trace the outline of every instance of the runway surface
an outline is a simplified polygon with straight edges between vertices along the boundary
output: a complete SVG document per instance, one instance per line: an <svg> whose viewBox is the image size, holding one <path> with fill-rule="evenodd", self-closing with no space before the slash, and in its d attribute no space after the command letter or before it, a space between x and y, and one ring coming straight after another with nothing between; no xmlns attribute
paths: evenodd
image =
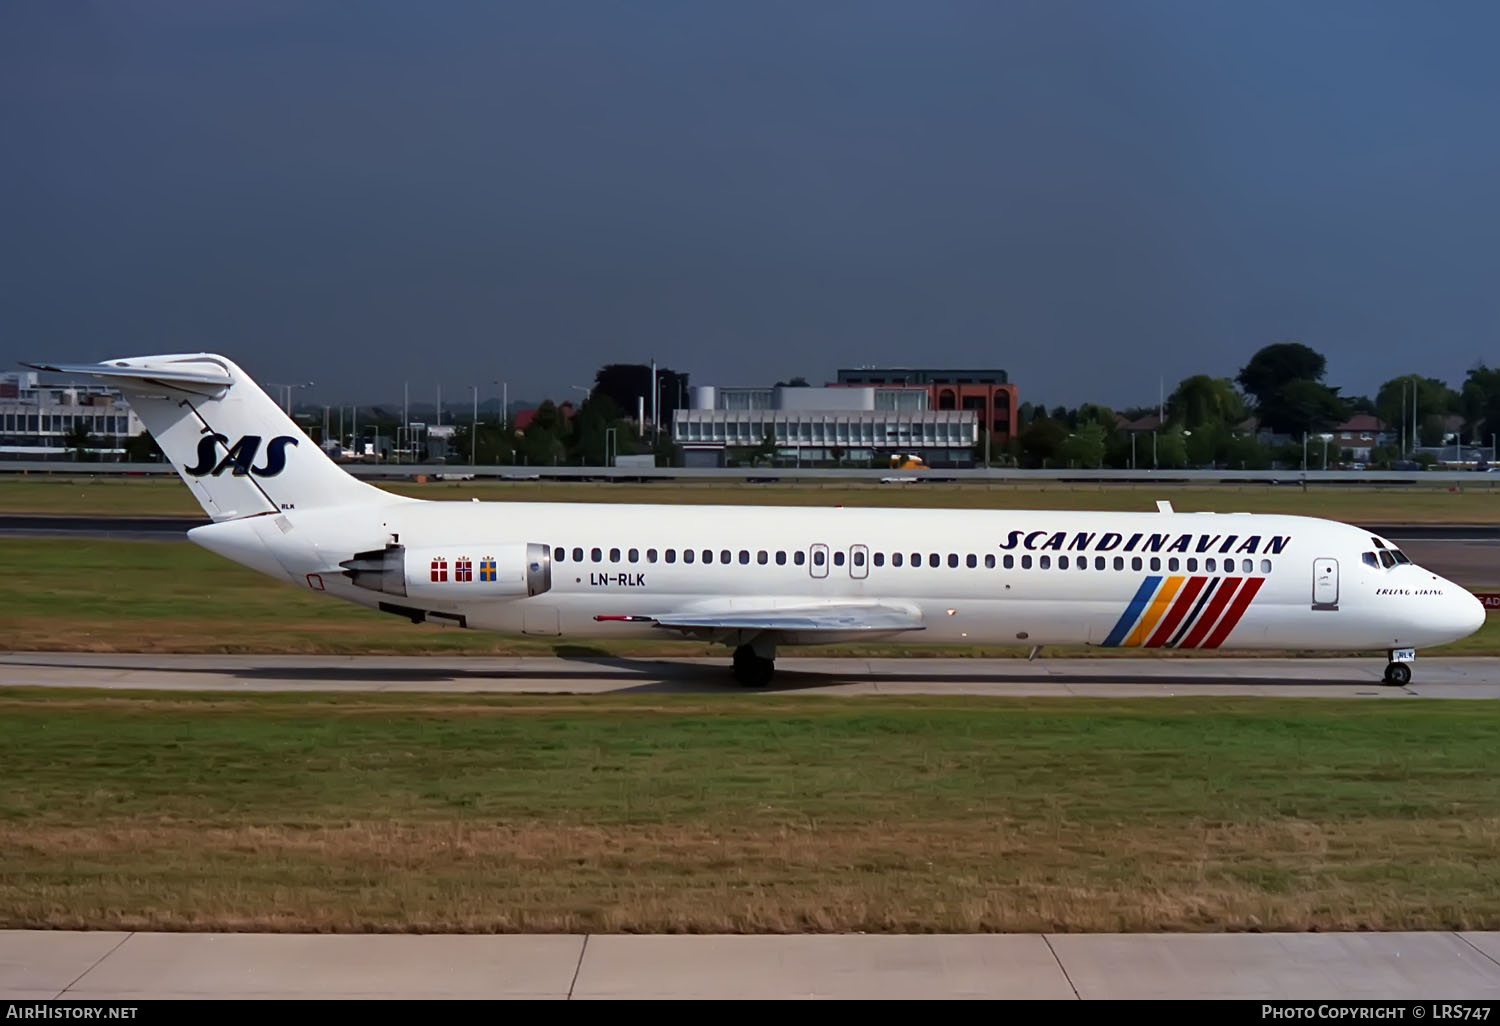
<svg viewBox="0 0 1500 1026"><path fill-rule="evenodd" d="M40 1000L267 999L1012 999L1104 1000L1216 998L1267 1001L1363 999L1451 1002L1500 999L1500 932L1084 935L1076 934L921 935L314 935L0 931L0 995L10 1001Z"/></svg>
<svg viewBox="0 0 1500 1026"><path fill-rule="evenodd" d="M0 687L33 686L233 692L263 691L600 694L609 693L715 693L726 694L1082 696L1120 697L1229 696L1500 699L1500 657L1418 658L1411 683L1400 687L1382 684L1382 659L1243 658L953 659L780 658L774 683L763 689L742 689L731 679L728 659L627 659L608 657L427 657L8 653L0 656Z"/></svg>

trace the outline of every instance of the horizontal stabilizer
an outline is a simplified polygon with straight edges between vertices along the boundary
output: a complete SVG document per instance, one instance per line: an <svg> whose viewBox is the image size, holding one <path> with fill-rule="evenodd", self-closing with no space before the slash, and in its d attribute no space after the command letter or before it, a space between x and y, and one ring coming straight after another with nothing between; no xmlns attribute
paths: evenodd
<svg viewBox="0 0 1500 1026"><path fill-rule="evenodd" d="M922 630L925 626L917 613L904 608L875 605L848 604L779 609L714 611L642 615L597 615L596 621L652 622L661 627L677 629L729 629L783 631L889 631Z"/></svg>
<svg viewBox="0 0 1500 1026"><path fill-rule="evenodd" d="M93 364L47 364L23 362L23 366L45 371L69 374L85 374L105 378L146 383L213 385L227 387L233 383L233 379L226 370L183 370L161 367L135 367L105 363Z"/></svg>

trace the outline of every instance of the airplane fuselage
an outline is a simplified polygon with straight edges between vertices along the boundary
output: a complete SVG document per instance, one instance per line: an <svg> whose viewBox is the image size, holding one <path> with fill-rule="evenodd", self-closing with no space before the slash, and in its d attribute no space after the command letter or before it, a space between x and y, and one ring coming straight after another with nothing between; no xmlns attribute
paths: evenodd
<svg viewBox="0 0 1500 1026"><path fill-rule="evenodd" d="M664 636L655 622L626 619L660 613L876 602L911 609L922 622L920 631L783 632L782 643L821 643L902 635L913 642L1197 649L1391 650L1440 645L1473 632L1475 601L1465 590L1404 560L1393 544L1349 525L1307 517L1247 514L507 503L425 502L271 515L196 529L194 541L333 597L406 615L506 633L589 638ZM339 563L355 550L374 552L394 545L408 551L402 594L357 583ZM519 572L510 562L542 557L545 588L534 592L494 587L483 575Z"/></svg>

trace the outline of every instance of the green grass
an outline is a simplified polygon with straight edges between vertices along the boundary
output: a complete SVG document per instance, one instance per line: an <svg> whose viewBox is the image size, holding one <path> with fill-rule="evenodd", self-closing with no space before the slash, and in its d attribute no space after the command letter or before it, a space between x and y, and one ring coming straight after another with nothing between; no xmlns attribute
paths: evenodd
<svg viewBox="0 0 1500 1026"><path fill-rule="evenodd" d="M1137 510L1153 510L1156 499L1170 499L1178 510L1307 514L1357 522L1442 523L1493 523L1500 519L1500 480L1477 474L1475 483L1461 487L1415 484L1378 486L1229 484L1208 486L1168 483L1164 485L1039 483L930 483L899 485L834 481L769 484L716 481L672 481L655 483L517 482L383 482L380 486L400 494L444 500L482 500L800 505ZM203 516L202 510L177 478L131 478L103 475L94 478L0 477L0 513L40 513Z"/></svg>
<svg viewBox="0 0 1500 1026"><path fill-rule="evenodd" d="M14 689L0 692L0 927L390 931L1090 931L1500 928L1500 774L1500 711L1490 702L1180 699L1169 700L866 698L855 704L818 697L291 695L198 696Z"/></svg>
<svg viewBox="0 0 1500 1026"><path fill-rule="evenodd" d="M104 541L45 538L0 538L0 644L0 650L206 653L551 655L576 648L577 639L544 640L422 625L315 594L249 570L190 543L178 541ZM802 650L815 655L1021 657L1028 648L892 643L888 644L823 646ZM599 653L623 656L725 656L724 648L666 638L660 641L588 642ZM1050 647L1049 655L1109 658L1220 658L1238 653ZM1477 634L1433 652L1446 655L1500 655L1500 616L1492 616Z"/></svg>

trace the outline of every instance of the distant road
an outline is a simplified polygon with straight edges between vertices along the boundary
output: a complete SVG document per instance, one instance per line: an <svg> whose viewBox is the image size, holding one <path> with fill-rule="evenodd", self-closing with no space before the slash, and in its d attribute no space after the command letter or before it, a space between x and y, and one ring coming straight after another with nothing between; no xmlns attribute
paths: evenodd
<svg viewBox="0 0 1500 1026"><path fill-rule="evenodd" d="M187 530L210 522L206 518L189 516L119 516L20 514L0 514L0 535L17 536L89 536L103 538L115 537L184 538ZM1475 541L1500 542L1500 523L1484 524L1374 524L1362 525L1367 530L1392 540Z"/></svg>

